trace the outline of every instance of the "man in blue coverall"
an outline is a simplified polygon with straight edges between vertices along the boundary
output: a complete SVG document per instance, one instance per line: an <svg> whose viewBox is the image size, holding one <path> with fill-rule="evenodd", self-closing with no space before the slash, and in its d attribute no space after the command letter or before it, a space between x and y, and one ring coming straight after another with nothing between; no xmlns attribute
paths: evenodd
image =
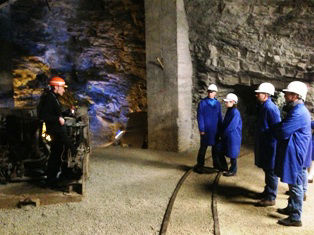
<svg viewBox="0 0 314 235"><path fill-rule="evenodd" d="M259 107L259 110L257 124L254 149L255 157L255 166L262 168L265 174L265 184L264 191L258 197L262 199L255 205L263 207L275 205L276 195L277 197L278 178L274 172L277 141L272 135L270 129L270 128L281 121L279 108L272 102L270 96L274 94L275 90L274 86L270 83L261 83L255 92Z"/></svg>
<svg viewBox="0 0 314 235"><path fill-rule="evenodd" d="M313 183L314 173L314 132L313 131L312 137L312 149L311 158L312 162L310 168L307 170L309 171L308 178L308 183ZM311 125L312 131L314 130L314 122L312 119Z"/></svg>
<svg viewBox="0 0 314 235"><path fill-rule="evenodd" d="M221 126L222 122L221 106L219 101L215 97L218 90L216 84L211 84L208 88L208 96L200 101L197 112L197 118L200 135L200 146L197 158L197 164L194 169L197 173L203 173L204 169L205 156L206 152L208 146L214 146L218 138L218 133ZM216 170L220 168L218 161L218 157L213 153L213 147L212 149L213 166Z"/></svg>
<svg viewBox="0 0 314 235"><path fill-rule="evenodd" d="M281 181L289 185L289 194L288 207L276 210L282 214L288 215L287 218L278 220L278 223L285 226L302 226L301 220L303 200L304 197L303 184L306 169L305 166L307 157L311 142L311 116L304 104L307 92L307 85L298 81L294 81L289 84L287 88L283 90L285 94L287 117L278 125L274 129L274 133L278 141L275 168L275 174L280 177Z"/></svg>

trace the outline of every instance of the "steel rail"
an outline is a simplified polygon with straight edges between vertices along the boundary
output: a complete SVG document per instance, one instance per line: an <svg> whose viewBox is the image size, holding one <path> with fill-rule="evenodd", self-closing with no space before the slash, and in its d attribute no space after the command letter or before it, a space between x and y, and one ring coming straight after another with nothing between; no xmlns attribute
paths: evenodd
<svg viewBox="0 0 314 235"><path fill-rule="evenodd" d="M159 235L164 235L166 234L168 225L170 220L170 217L175 200L179 190L186 179L193 170L193 168L187 170L180 179L176 186L176 187L170 199L164 215L163 219L159 233ZM218 215L217 204L217 187L218 189L219 180L222 174L222 172L217 172L214 180L212 184L213 185L212 189L211 202L211 209L213 221L213 227L214 235L220 235L219 219ZM242 152L239 156L238 158L240 158L247 154L247 152Z"/></svg>
<svg viewBox="0 0 314 235"><path fill-rule="evenodd" d="M177 184L175 189L170 199L162 221L161 228L159 234L161 235L165 235L167 231L168 225L170 220L170 216L172 211L172 208L176 198L177 194L181 187L184 182L188 176L193 170L193 167L185 172Z"/></svg>

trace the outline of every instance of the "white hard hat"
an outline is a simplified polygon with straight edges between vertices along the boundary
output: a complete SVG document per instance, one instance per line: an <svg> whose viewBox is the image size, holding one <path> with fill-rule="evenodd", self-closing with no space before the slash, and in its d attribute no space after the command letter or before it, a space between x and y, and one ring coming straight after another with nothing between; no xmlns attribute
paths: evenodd
<svg viewBox="0 0 314 235"><path fill-rule="evenodd" d="M212 84L208 86L208 91L216 91L217 93L218 90L216 85L214 84Z"/></svg>
<svg viewBox="0 0 314 235"><path fill-rule="evenodd" d="M305 83L298 81L294 81L290 83L289 83L287 87L287 89L283 89L283 92L289 92L294 93L299 95L301 99L303 99L305 101L308 89Z"/></svg>
<svg viewBox="0 0 314 235"><path fill-rule="evenodd" d="M226 98L223 100L227 102L230 101L235 101L236 104L238 102L238 98L235 94L231 93L227 94Z"/></svg>
<svg viewBox="0 0 314 235"><path fill-rule="evenodd" d="M258 89L254 91L257 93L266 93L270 95L274 95L275 89L275 87L270 83L264 82L266 83L261 83L258 88Z"/></svg>

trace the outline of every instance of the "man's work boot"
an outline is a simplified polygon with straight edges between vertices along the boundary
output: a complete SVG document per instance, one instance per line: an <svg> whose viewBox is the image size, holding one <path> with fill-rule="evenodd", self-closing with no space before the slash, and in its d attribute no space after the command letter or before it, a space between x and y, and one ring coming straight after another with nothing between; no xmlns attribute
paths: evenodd
<svg viewBox="0 0 314 235"><path fill-rule="evenodd" d="M301 221L297 221L293 220L289 217L284 219L278 220L278 224L280 224L286 226L293 226L300 227L302 226L302 222Z"/></svg>
<svg viewBox="0 0 314 235"><path fill-rule="evenodd" d="M290 215L291 211L289 207L284 207L286 208L278 208L277 211L278 213L286 215Z"/></svg>
<svg viewBox="0 0 314 235"><path fill-rule="evenodd" d="M193 169L193 171L199 174L203 174L205 171L205 170L204 166L199 165L195 165Z"/></svg>
<svg viewBox="0 0 314 235"><path fill-rule="evenodd" d="M269 200L263 199L256 203L256 206L260 207L264 207L273 206L277 203L276 202L275 200Z"/></svg>
<svg viewBox="0 0 314 235"><path fill-rule="evenodd" d="M224 171L223 176L229 177L237 175L236 174L236 172L228 171L226 172L225 173Z"/></svg>

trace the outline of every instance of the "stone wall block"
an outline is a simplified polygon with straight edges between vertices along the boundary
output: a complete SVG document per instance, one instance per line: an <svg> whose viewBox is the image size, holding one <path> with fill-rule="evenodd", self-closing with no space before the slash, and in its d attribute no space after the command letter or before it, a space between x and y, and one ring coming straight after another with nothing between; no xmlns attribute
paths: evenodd
<svg viewBox="0 0 314 235"><path fill-rule="evenodd" d="M232 58L239 58L240 53L239 49L231 46L225 45L222 49L221 53L228 56Z"/></svg>
<svg viewBox="0 0 314 235"><path fill-rule="evenodd" d="M309 83L307 96L306 99L306 104L308 108L311 113L312 119L314 119L314 108L313 104L314 96L314 86L313 82L311 83Z"/></svg>
<svg viewBox="0 0 314 235"><path fill-rule="evenodd" d="M285 76L290 78L294 78L295 77L297 72L296 71L293 67L285 67Z"/></svg>
<svg viewBox="0 0 314 235"><path fill-rule="evenodd" d="M220 56L220 60L222 65L225 69L230 70L234 72L239 72L240 70L240 62L231 58L231 57Z"/></svg>
<svg viewBox="0 0 314 235"><path fill-rule="evenodd" d="M246 63L246 64L248 68L246 71L249 72L259 74L263 74L262 71L263 71L260 66L263 66L258 64L259 63Z"/></svg>
<svg viewBox="0 0 314 235"><path fill-rule="evenodd" d="M240 76L240 84L246 85L250 86L251 82L251 81L250 77L244 76Z"/></svg>
<svg viewBox="0 0 314 235"><path fill-rule="evenodd" d="M275 63L280 63L281 61L281 59L279 55L274 55L273 60Z"/></svg>
<svg viewBox="0 0 314 235"><path fill-rule="evenodd" d="M277 72L279 76L285 76L285 69L282 67L277 67Z"/></svg>
<svg viewBox="0 0 314 235"><path fill-rule="evenodd" d="M257 78L251 78L251 85L256 86L262 83L263 81L263 79Z"/></svg>
<svg viewBox="0 0 314 235"><path fill-rule="evenodd" d="M258 53L257 53L253 51L248 51L246 56L246 60L252 62L254 62L258 60Z"/></svg>
<svg viewBox="0 0 314 235"><path fill-rule="evenodd" d="M285 81L275 80L271 80L273 81L268 81L274 85L276 91L281 91L281 90L286 88L287 84L287 82Z"/></svg>
<svg viewBox="0 0 314 235"><path fill-rule="evenodd" d="M246 71L250 70L249 69L249 65L245 60L241 59L240 62L240 66L241 70Z"/></svg>
<svg viewBox="0 0 314 235"><path fill-rule="evenodd" d="M268 77L270 78L274 78L276 75L280 75L278 73L278 70L276 64L269 64L271 65L266 64L265 67L265 72L263 74Z"/></svg>
<svg viewBox="0 0 314 235"><path fill-rule="evenodd" d="M298 71L297 70L295 77L296 78L302 80L304 79L304 72Z"/></svg>
<svg viewBox="0 0 314 235"><path fill-rule="evenodd" d="M218 79L221 84L224 85L230 86L234 85L239 84L239 78L231 75L218 75Z"/></svg>
<svg viewBox="0 0 314 235"><path fill-rule="evenodd" d="M263 82L272 82L282 89L290 82L297 79L306 82L314 82L313 71L314 57L312 53L314 49L312 37L313 21L312 3L308 0L296 5L293 1L257 1L235 0L223 1L225 6L220 13L217 8L222 1L218 0L205 1L185 0L190 29L190 43L194 45L201 43L207 45L209 53L215 48L217 52L217 65L206 52L201 52L194 61L194 69L198 71L216 72L219 76L218 82L220 90L238 92L244 90L251 92L253 88ZM254 126L252 113L245 113L250 107L245 107L252 105L248 103L239 107L246 121L243 132L249 132L245 125ZM311 102L306 103L313 109L314 105L314 98L310 97ZM194 85L197 91L199 83L195 80ZM193 100L195 109L199 100ZM244 137L249 133L243 133Z"/></svg>
<svg viewBox="0 0 314 235"><path fill-rule="evenodd" d="M297 66L297 68L302 70L306 70L307 66L307 64L305 63L298 63Z"/></svg>

